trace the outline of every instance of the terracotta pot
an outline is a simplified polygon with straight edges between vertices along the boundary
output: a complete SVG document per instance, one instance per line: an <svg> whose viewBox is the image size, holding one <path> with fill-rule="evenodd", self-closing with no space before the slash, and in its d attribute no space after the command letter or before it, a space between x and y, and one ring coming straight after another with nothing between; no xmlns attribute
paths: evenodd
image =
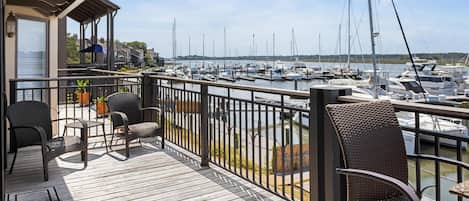
<svg viewBox="0 0 469 201"><path fill-rule="evenodd" d="M97 113L100 117L101 116L105 115L108 111L108 107L106 102L97 102L96 105Z"/></svg>
<svg viewBox="0 0 469 201"><path fill-rule="evenodd" d="M81 106L85 105L89 105L90 103L91 94L88 92L76 92L77 97L78 101L78 102Z"/></svg>

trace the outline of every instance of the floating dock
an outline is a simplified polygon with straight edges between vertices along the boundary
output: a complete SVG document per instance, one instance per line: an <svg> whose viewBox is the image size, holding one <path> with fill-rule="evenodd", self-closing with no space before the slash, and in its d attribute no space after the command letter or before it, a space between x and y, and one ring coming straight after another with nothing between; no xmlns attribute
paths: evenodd
<svg viewBox="0 0 469 201"><path fill-rule="evenodd" d="M256 78L249 76L240 76L238 77L242 80L251 81L255 81L256 79Z"/></svg>
<svg viewBox="0 0 469 201"><path fill-rule="evenodd" d="M230 77L220 76L219 79L222 80L233 82L237 81L236 80L236 79Z"/></svg>

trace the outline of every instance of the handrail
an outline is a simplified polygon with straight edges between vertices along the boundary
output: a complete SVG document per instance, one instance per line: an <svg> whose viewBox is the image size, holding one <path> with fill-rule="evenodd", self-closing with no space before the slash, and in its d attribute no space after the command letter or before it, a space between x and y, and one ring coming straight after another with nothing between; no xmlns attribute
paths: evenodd
<svg viewBox="0 0 469 201"><path fill-rule="evenodd" d="M191 84L206 85L210 87L221 87L240 90L252 91L257 92L274 94L291 96L303 98L309 98L310 96L309 92L291 90L271 88L246 85L228 83L208 82L210 81L192 80L173 77L164 76L156 75L150 75L149 77L157 79L168 80L179 82L183 82Z"/></svg>
<svg viewBox="0 0 469 201"><path fill-rule="evenodd" d="M104 76L82 76L64 77L44 78L40 77L36 78L16 78L8 80L11 82L26 82L45 81L53 81L72 80L77 80L84 79L88 80L105 79L114 79L133 78L141 78L144 76L140 75L116 75L110 76L112 75L108 75Z"/></svg>
<svg viewBox="0 0 469 201"><path fill-rule="evenodd" d="M89 69L89 71L101 73L106 73L116 75L137 75L134 73L122 72L116 71L112 71L100 69L92 68L93 69Z"/></svg>
<svg viewBox="0 0 469 201"><path fill-rule="evenodd" d="M399 110L411 112L418 112L418 113L434 115L441 116L456 118L465 119L469 119L469 109L444 106L427 104L419 103L415 102L411 102L396 100L390 100L396 109ZM337 98L339 101L347 103L355 103L375 101L374 99L370 99L350 96L342 96Z"/></svg>

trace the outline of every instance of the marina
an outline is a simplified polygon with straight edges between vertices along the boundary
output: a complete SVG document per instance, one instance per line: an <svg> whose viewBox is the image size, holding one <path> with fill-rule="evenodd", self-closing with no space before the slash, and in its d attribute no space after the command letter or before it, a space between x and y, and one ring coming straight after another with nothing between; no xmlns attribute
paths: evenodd
<svg viewBox="0 0 469 201"><path fill-rule="evenodd" d="M338 2L301 0L295 1L174 1L76 0L6 0L0 2L0 23L1 116L0 127L1 201L116 200L139 200L200 201L213 200L286 201L464 201L469 199L469 50L465 43L469 22L464 17L469 3L461 1L362 1L342 0Z"/></svg>

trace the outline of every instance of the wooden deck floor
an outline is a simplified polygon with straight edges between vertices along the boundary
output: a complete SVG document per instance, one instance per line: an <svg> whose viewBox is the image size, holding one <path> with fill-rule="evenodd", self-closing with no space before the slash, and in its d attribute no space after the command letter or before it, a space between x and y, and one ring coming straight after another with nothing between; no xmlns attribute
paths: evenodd
<svg viewBox="0 0 469 201"><path fill-rule="evenodd" d="M41 159L39 148L24 149L19 152L16 164L12 175L7 175L7 191L11 196L18 195L23 200L47 200L47 193L43 189L55 186L61 200L192 200L282 200L282 199L251 184L213 165L209 168L199 167L199 158L170 144L163 151L157 143L144 142L142 147L139 143L133 144L130 159L124 160L121 150L115 151L107 154L104 148L93 149L89 151L89 166L84 170L78 153L66 154L49 163L49 182L43 182ZM121 147L112 147L116 150ZM9 156L10 161L13 156Z"/></svg>

